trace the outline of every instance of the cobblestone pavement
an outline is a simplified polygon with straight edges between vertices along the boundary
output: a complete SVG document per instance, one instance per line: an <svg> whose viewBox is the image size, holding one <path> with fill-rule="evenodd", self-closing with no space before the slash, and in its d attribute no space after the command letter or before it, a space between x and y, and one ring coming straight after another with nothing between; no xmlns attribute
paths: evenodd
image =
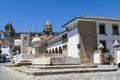
<svg viewBox="0 0 120 80"><path fill-rule="evenodd" d="M116 72L101 72L87 73L75 73L67 74L53 75L39 76L27 76L13 70L9 68L6 68L2 66L0 66L0 80L120 80L120 70L119 70Z"/></svg>

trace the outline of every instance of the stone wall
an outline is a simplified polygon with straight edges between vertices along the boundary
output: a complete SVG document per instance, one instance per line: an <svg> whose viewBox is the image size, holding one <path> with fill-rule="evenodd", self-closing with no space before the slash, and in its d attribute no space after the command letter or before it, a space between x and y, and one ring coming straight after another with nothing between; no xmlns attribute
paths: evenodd
<svg viewBox="0 0 120 80"><path fill-rule="evenodd" d="M29 48L31 41L30 43L31 39L30 41L31 37L30 39L30 33L26 34L28 33L24 34L21 34L21 53L28 53L28 46Z"/></svg>
<svg viewBox="0 0 120 80"><path fill-rule="evenodd" d="M96 22L86 21L79 21L78 24L78 31L80 39L81 48L80 49L81 64L92 63L93 63L93 58L94 60L93 55L93 51L96 50L97 50L97 37L96 26Z"/></svg>
<svg viewBox="0 0 120 80"><path fill-rule="evenodd" d="M38 54L28 54L24 53L24 54L15 55L14 58L15 62L19 62L23 60L31 60L32 64L39 64L52 65L50 64L54 65L65 64L79 64L79 58L76 58L64 56L61 54L48 54L44 53Z"/></svg>

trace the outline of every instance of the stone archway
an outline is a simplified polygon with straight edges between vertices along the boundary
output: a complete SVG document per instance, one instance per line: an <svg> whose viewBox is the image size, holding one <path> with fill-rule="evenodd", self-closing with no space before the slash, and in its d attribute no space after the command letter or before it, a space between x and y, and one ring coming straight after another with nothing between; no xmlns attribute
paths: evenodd
<svg viewBox="0 0 120 80"><path fill-rule="evenodd" d="M50 48L49 53L51 53L51 49Z"/></svg>
<svg viewBox="0 0 120 80"><path fill-rule="evenodd" d="M53 54L55 52L53 47L52 52Z"/></svg>
<svg viewBox="0 0 120 80"><path fill-rule="evenodd" d="M48 50L46 50L46 53L48 53Z"/></svg>
<svg viewBox="0 0 120 80"><path fill-rule="evenodd" d="M59 47L59 53L62 54L62 47Z"/></svg>
<svg viewBox="0 0 120 80"><path fill-rule="evenodd" d="M58 48L56 46L55 51L55 53L58 54Z"/></svg>

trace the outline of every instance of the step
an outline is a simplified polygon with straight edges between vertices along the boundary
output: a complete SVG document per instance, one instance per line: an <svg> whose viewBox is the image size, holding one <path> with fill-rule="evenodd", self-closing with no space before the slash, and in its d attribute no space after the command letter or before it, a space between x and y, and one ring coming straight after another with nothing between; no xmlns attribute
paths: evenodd
<svg viewBox="0 0 120 80"><path fill-rule="evenodd" d="M76 73L85 73L98 72L104 72L117 71L117 68L78 68L68 69L70 68L64 69L36 69L24 67L16 67L14 68L15 70L27 75L37 76L50 75L59 74L63 74Z"/></svg>
<svg viewBox="0 0 120 80"><path fill-rule="evenodd" d="M28 65L30 66L25 66L29 68L44 69L62 69L66 68L64 69L69 68L96 68L98 66L96 65L88 65L90 66L86 65L54 65L50 66L38 65Z"/></svg>

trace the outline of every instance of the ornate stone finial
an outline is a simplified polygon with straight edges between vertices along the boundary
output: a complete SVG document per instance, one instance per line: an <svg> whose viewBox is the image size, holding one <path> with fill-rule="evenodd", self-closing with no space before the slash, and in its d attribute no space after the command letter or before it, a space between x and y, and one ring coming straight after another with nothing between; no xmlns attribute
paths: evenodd
<svg viewBox="0 0 120 80"><path fill-rule="evenodd" d="M51 24L50 23L47 19L46 24L47 25Z"/></svg>
<svg viewBox="0 0 120 80"><path fill-rule="evenodd" d="M113 44L113 47L119 47L120 46L120 42L119 44L118 40L115 40Z"/></svg>
<svg viewBox="0 0 120 80"><path fill-rule="evenodd" d="M8 21L7 25L11 25L10 21L9 23Z"/></svg>
<svg viewBox="0 0 120 80"><path fill-rule="evenodd" d="M38 47L40 46L41 40L36 33L36 37L32 39L32 42L33 46Z"/></svg>
<svg viewBox="0 0 120 80"><path fill-rule="evenodd" d="M98 49L103 49L104 47L102 43L100 43L98 47Z"/></svg>
<svg viewBox="0 0 120 80"><path fill-rule="evenodd" d="M29 28L28 33L31 33L31 29L30 30Z"/></svg>

